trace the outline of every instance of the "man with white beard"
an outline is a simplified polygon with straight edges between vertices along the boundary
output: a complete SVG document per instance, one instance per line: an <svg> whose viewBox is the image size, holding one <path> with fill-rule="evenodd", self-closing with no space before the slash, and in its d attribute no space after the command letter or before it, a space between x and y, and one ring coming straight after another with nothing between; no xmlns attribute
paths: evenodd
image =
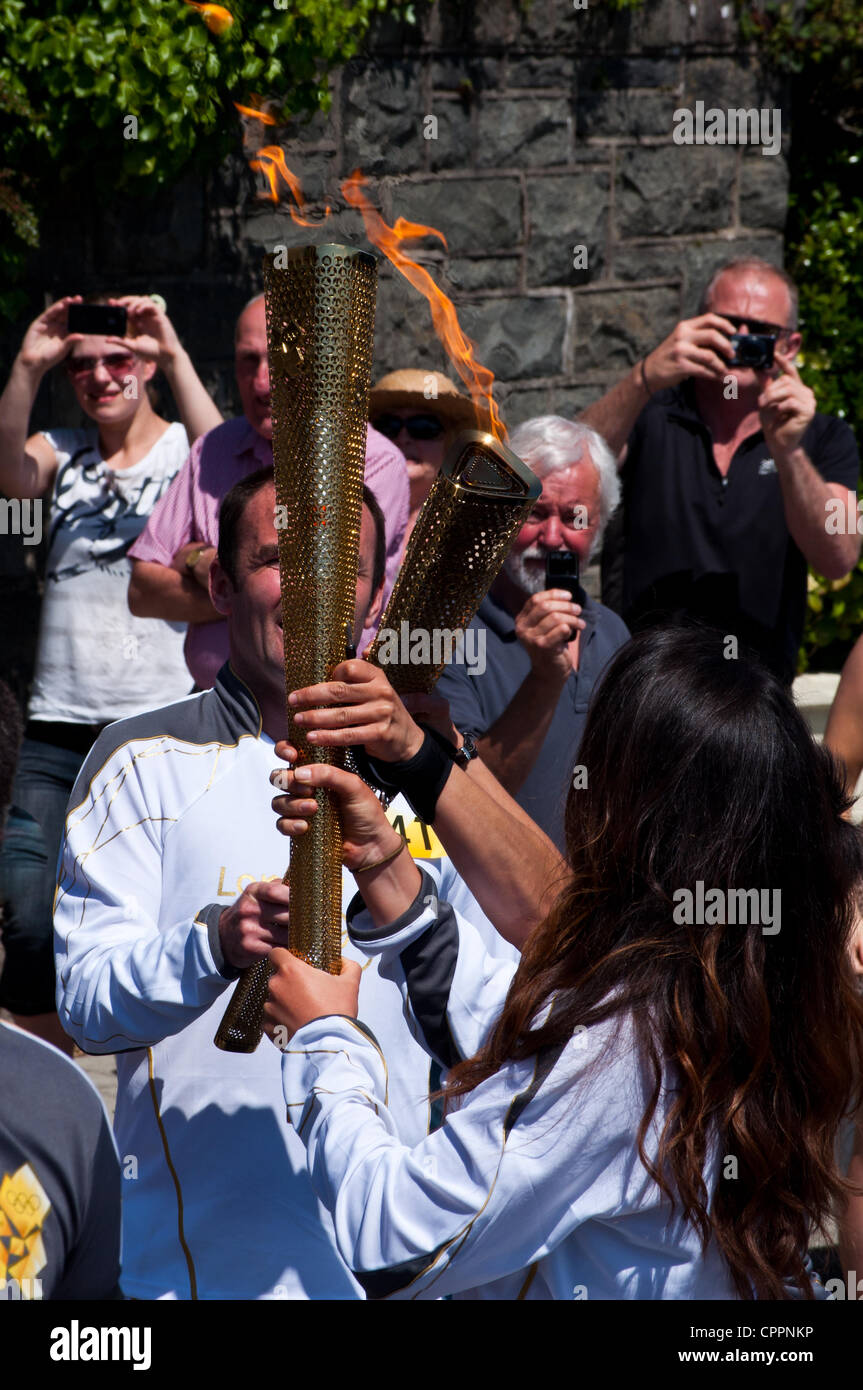
<svg viewBox="0 0 863 1390"><path fill-rule="evenodd" d="M472 624L485 631L486 659L484 674L473 674L464 665L450 664L436 688L449 700L453 722L462 733L473 735L479 755L514 798L560 847L563 843L563 810L571 781L585 775L577 766L577 752L592 690L616 650L628 640L628 630L616 613L585 597L577 603L566 589L548 586L545 559L551 551L576 554L582 567L600 550L605 526L619 499L620 488L615 460L603 439L589 427L551 415L530 420L513 431L508 445L543 480L542 494L512 547L504 567Z"/></svg>

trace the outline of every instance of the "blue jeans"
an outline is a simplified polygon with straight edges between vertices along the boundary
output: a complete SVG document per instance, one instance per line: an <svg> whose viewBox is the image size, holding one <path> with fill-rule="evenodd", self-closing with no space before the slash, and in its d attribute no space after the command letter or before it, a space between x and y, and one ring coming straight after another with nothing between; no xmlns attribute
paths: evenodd
<svg viewBox="0 0 863 1390"><path fill-rule="evenodd" d="M3 905L3 943L5 955L0 983L0 1005L19 1016L31 1016L56 1010L52 915L58 857L64 829L66 810L74 782L86 755L25 738L22 745L5 835L0 853L0 901Z"/></svg>

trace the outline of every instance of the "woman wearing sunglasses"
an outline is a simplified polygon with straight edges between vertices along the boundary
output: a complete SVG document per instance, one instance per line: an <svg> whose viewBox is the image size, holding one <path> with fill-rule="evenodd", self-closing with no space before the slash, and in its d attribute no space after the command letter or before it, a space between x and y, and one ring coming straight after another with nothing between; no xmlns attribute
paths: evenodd
<svg viewBox="0 0 863 1390"><path fill-rule="evenodd" d="M409 518L405 538L406 546L420 510L428 495L443 462L447 447L460 430L491 428L487 413L478 410L469 398L461 395L451 380L441 373L416 369L400 369L381 378L371 390L369 412L371 424L400 448L405 457L410 485Z"/></svg>
<svg viewBox="0 0 863 1390"><path fill-rule="evenodd" d="M183 625L132 617L126 599L131 566L125 555L186 457L191 440L222 421L159 302L140 296L89 300L125 308L128 337L69 333L68 312L82 296L67 296L45 310L27 329L0 401L0 489L9 498L35 500L36 541L47 532L47 555L35 674L4 847L0 859L0 902L4 903L4 961L0 1000L20 1025L70 1051L54 1011L52 904L56 865L67 801L84 756L104 724L181 697L191 686L182 651ZM80 427L49 429L28 436L31 411L43 376L61 366L87 422ZM164 369L183 422L172 424L155 413L147 388L158 368Z"/></svg>
<svg viewBox="0 0 863 1390"><path fill-rule="evenodd" d="M356 1015L358 966L345 962L340 977L318 972L283 950L274 950L266 1029L283 1051L283 1091L318 1197L332 1211L341 1254L372 1297L528 1299L751 1299L824 1296L810 1278L807 1243L844 1194L832 1153L840 1120L859 1099L863 1060L863 1010L849 953L863 868L860 833L842 817L846 799L828 753L816 746L787 689L760 664L724 659L722 634L692 627L642 633L618 652L593 702L579 754L588 782L569 791L566 826L570 876L549 916L528 934L518 967L485 957L469 924L455 917L407 854L393 853L395 836L367 787L339 768L297 768L275 805L286 833L298 833L316 803L302 800L312 785L332 786L360 894L348 916L351 935L403 987L406 1011L448 1072L445 1124L412 1150L399 1142L387 1111L385 1058Z"/></svg>

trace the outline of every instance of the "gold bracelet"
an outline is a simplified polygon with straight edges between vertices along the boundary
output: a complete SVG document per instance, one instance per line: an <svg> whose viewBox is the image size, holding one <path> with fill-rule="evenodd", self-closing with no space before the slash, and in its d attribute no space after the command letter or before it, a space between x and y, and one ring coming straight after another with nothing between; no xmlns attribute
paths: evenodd
<svg viewBox="0 0 863 1390"><path fill-rule="evenodd" d="M402 851L407 846L408 842L406 838L401 837L401 842L398 848L386 856L372 863L358 867L352 870L355 875L360 873L367 872L382 866L394 860Z"/></svg>

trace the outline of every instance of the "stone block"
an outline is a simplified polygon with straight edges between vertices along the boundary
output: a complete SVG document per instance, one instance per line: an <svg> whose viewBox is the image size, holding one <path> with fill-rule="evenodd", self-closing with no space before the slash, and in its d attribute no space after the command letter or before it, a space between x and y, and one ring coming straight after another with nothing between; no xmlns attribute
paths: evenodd
<svg viewBox="0 0 863 1390"><path fill-rule="evenodd" d="M669 333L678 319L679 294L676 289L659 288L637 289L633 287L624 291L613 290L576 295L575 340L574 366L578 373L595 370L623 372Z"/></svg>
<svg viewBox="0 0 863 1390"><path fill-rule="evenodd" d="M618 242L614 247L611 271L613 280L630 281L640 281L662 279L681 281L683 273L680 258L680 242L670 238L643 243Z"/></svg>
<svg viewBox="0 0 863 1390"><path fill-rule="evenodd" d="M518 179L487 176L463 179L409 180L393 189L393 211L411 220L434 226L446 236L450 253L480 255L499 250L510 251L519 246L523 240L522 198Z"/></svg>
<svg viewBox="0 0 863 1390"><path fill-rule="evenodd" d="M398 174L421 168L424 159L422 119L427 110L421 80L422 68L420 62L401 59L371 64L353 75L347 74L343 82L341 116L343 148L342 172L346 175L358 166L366 173Z"/></svg>
<svg viewBox="0 0 863 1390"><path fill-rule="evenodd" d="M720 230L731 225L733 220L732 200L737 160L737 147L670 144L666 146L632 148L621 151L618 165L616 195L617 234L622 237L637 237Z"/></svg>
<svg viewBox="0 0 863 1390"><path fill-rule="evenodd" d="M445 54L433 57L430 64L430 77L433 90L464 91L468 83L467 94L471 92L480 93L488 89L494 90L502 84L503 63L501 59L473 53Z"/></svg>
<svg viewBox="0 0 863 1390"><path fill-rule="evenodd" d="M575 83L576 65L572 56L549 57L526 53L518 55L510 54L508 67L507 84L509 89L554 87L569 89Z"/></svg>
<svg viewBox="0 0 863 1390"><path fill-rule="evenodd" d="M525 12L519 0L495 0L494 4L477 3L462 6L469 15L471 42L476 48L504 51L520 41L524 31ZM537 3L548 3L548 0L536 0Z"/></svg>
<svg viewBox="0 0 863 1390"><path fill-rule="evenodd" d="M574 161L576 165L603 166L610 174L613 148L612 144L595 140L589 141L581 137L576 130Z"/></svg>
<svg viewBox="0 0 863 1390"><path fill-rule="evenodd" d="M577 5L574 0L532 0L522 9L519 42L524 47L535 45L561 52L578 53L601 46L604 51L626 47L631 21L631 15L611 12L603 0L579 0Z"/></svg>
<svg viewBox="0 0 863 1390"><path fill-rule="evenodd" d="M426 43L436 51L451 50L459 53L472 44L473 5L462 0L437 0L434 4L417 7L422 11L421 20Z"/></svg>
<svg viewBox="0 0 863 1390"><path fill-rule="evenodd" d="M733 0L689 0L691 27L691 41L698 45L707 44L712 46L733 49L740 47L740 39L737 10Z"/></svg>
<svg viewBox="0 0 863 1390"><path fill-rule="evenodd" d="M621 12L615 34L616 43L633 53L653 49L667 53L669 46L679 46L692 42L694 33L693 17L691 13L691 0L658 0L658 3L645 3L640 9ZM600 16L598 12L606 7L597 6L594 17L598 20ZM716 4L718 0L709 0L709 4Z"/></svg>
<svg viewBox="0 0 863 1390"><path fill-rule="evenodd" d="M463 169L474 164L474 138L472 113L459 100L436 95L430 104L429 114L435 116L437 121L437 138L426 140L424 134L422 143L426 145L431 169Z"/></svg>
<svg viewBox="0 0 863 1390"><path fill-rule="evenodd" d="M388 372L403 367L447 370L446 355L433 330L429 306L423 296L400 275L385 265L380 271L376 311L373 381ZM440 277L433 273L435 281Z"/></svg>
<svg viewBox="0 0 863 1390"><path fill-rule="evenodd" d="M558 415L571 420L602 394L596 387L573 385L567 382L536 386L520 386L516 384L501 389L502 401L502 414L509 431L528 420L541 415Z"/></svg>
<svg viewBox="0 0 863 1390"><path fill-rule="evenodd" d="M478 259L459 257L450 261L446 277L454 291L473 292L491 289L518 289L521 261L521 256L498 256Z"/></svg>
<svg viewBox="0 0 863 1390"><path fill-rule="evenodd" d="M589 137L621 137L631 139L647 136L667 135L671 124L669 111L675 109L677 102L675 97L661 92L636 92L615 89L603 92L579 92L576 108L576 122L577 136L580 140Z"/></svg>
<svg viewBox="0 0 863 1390"><path fill-rule="evenodd" d="M704 101L707 107L728 108L757 108L776 105L782 89L775 78L770 77L751 54L742 53L728 58L687 58L685 62L682 93L678 106L693 107L696 100Z"/></svg>
<svg viewBox="0 0 863 1390"><path fill-rule="evenodd" d="M529 167L566 164L571 161L573 126L568 101L564 98L527 98L487 100L479 105L476 164L496 168L520 166Z"/></svg>
<svg viewBox="0 0 863 1390"><path fill-rule="evenodd" d="M562 371L566 313L565 298L561 297L519 297L490 299L480 303L460 305L458 309L460 322L466 334L475 342L477 359L503 381L555 375Z"/></svg>
<svg viewBox="0 0 863 1390"><path fill-rule="evenodd" d="M590 169L572 174L527 178L529 233L527 264L528 286L533 287L552 285L574 285L592 282L602 271L609 234L609 197L610 181L608 173ZM579 259L572 249L577 246L587 246L587 270L575 268L574 261Z"/></svg>
<svg viewBox="0 0 863 1390"><path fill-rule="evenodd" d="M787 214L789 173L787 164L782 155L771 157L754 152L743 159L740 179L739 220L745 227L769 229L783 231Z"/></svg>
<svg viewBox="0 0 863 1390"><path fill-rule="evenodd" d="M578 94L588 91L598 93L615 89L648 88L661 88L669 90L676 88L680 80L681 63L678 58L657 57L651 55L623 57L604 54L600 57L580 57L577 66Z"/></svg>

